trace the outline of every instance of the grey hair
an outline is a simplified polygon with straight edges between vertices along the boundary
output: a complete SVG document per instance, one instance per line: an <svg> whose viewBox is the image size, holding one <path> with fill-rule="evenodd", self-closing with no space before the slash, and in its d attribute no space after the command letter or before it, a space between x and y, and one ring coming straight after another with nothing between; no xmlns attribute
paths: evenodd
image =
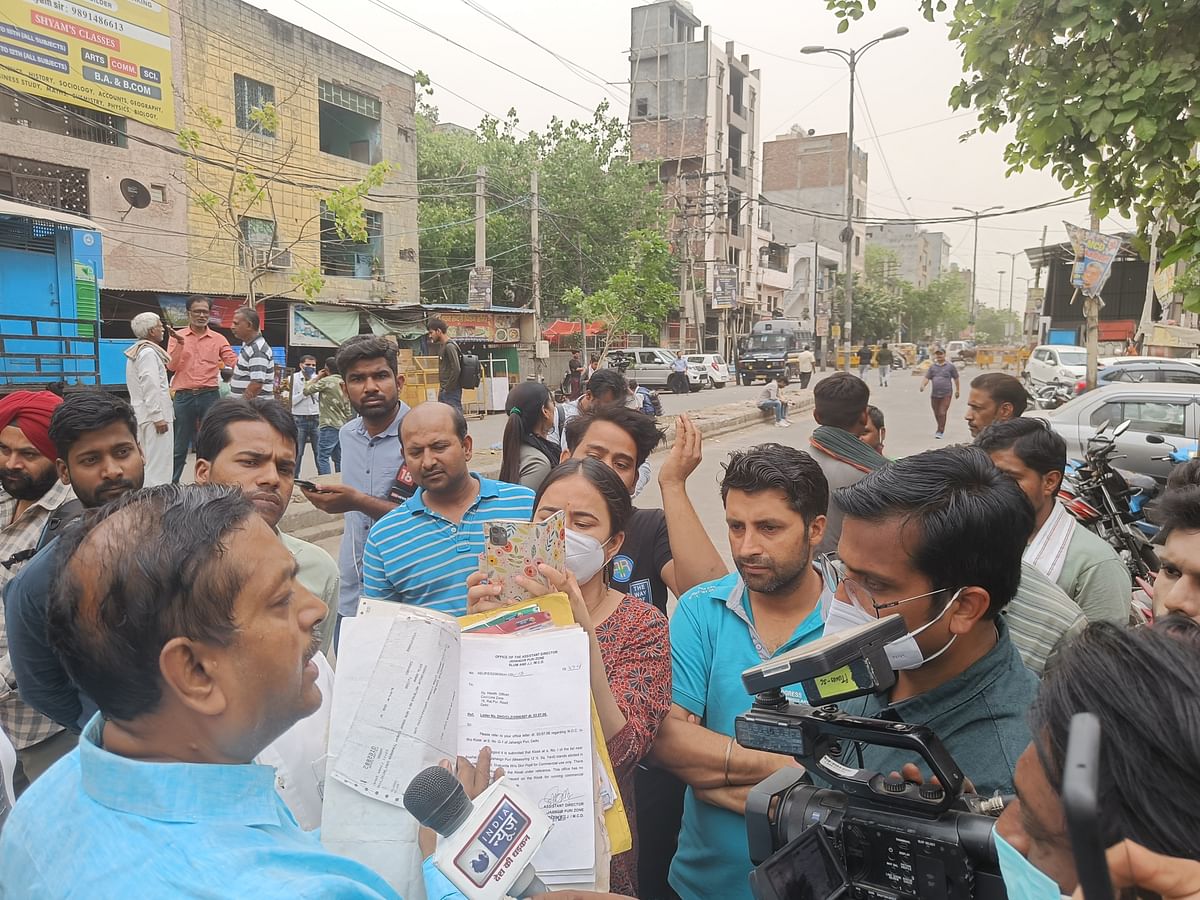
<svg viewBox="0 0 1200 900"><path fill-rule="evenodd" d="M145 339L155 327L161 323L159 315L153 312L146 311L138 314L131 320L131 327L134 335L139 339Z"/></svg>

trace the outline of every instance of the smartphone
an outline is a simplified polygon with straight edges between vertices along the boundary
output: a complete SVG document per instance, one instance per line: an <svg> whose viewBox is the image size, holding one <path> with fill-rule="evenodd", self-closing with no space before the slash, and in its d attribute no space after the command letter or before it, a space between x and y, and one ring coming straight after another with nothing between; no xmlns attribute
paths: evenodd
<svg viewBox="0 0 1200 900"><path fill-rule="evenodd" d="M1100 834L1098 807L1099 760L1102 736L1099 718L1092 713L1083 712L1074 714L1071 719L1061 795L1079 884L1086 900L1112 900L1114 894L1106 858L1106 849Z"/></svg>
<svg viewBox="0 0 1200 900"><path fill-rule="evenodd" d="M325 488L311 481L300 479L294 479L294 484L313 492L324 492Z"/></svg>
<svg viewBox="0 0 1200 900"><path fill-rule="evenodd" d="M562 571L565 566L565 514L560 511L541 523L501 520L485 523L486 546L479 558L479 570L485 574L490 582L501 584L502 590L499 600L503 603L514 603L527 599L530 595L515 581L518 575L542 583L547 594L552 590L541 576L537 568L540 563Z"/></svg>

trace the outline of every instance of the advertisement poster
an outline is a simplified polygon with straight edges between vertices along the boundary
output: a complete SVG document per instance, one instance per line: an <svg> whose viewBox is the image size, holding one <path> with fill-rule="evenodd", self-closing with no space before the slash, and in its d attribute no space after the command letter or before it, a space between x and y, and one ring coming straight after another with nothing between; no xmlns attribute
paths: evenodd
<svg viewBox="0 0 1200 900"><path fill-rule="evenodd" d="M468 297L468 305L472 307L485 308L492 306L493 288L493 270L489 265L476 268L472 268L469 274Z"/></svg>
<svg viewBox="0 0 1200 900"><path fill-rule="evenodd" d="M17 90L83 106L175 131L169 8L154 0L0 0L0 80Z"/></svg>
<svg viewBox="0 0 1200 900"><path fill-rule="evenodd" d="M736 302L738 285L738 271L735 266L724 264L719 264L714 267L714 284L711 304L713 309L725 309L732 308Z"/></svg>
<svg viewBox="0 0 1200 900"><path fill-rule="evenodd" d="M1087 297L1095 297L1099 295L1111 272L1112 263L1120 252L1123 242L1121 238L1086 229L1064 222L1075 252L1075 261L1072 271L1071 284Z"/></svg>

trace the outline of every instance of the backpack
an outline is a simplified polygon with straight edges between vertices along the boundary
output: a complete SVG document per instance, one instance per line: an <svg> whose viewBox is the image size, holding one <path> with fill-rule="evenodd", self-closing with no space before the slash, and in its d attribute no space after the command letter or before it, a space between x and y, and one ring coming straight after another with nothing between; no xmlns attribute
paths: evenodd
<svg viewBox="0 0 1200 900"><path fill-rule="evenodd" d="M465 353L460 350L460 387L464 389L474 389L480 386L482 378L482 366L478 357L473 354Z"/></svg>

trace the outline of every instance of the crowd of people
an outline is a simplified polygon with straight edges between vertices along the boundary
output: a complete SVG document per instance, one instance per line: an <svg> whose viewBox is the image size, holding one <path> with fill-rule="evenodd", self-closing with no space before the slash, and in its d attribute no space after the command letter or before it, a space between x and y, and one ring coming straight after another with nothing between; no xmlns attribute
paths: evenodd
<svg viewBox="0 0 1200 900"><path fill-rule="evenodd" d="M566 566L521 582L528 596L559 589L589 641L591 693L635 841L601 881L619 897L750 898L746 803L752 787L797 760L739 745L733 721L751 706L742 672L821 638L895 614L905 633L885 649L897 679L888 691L843 703L849 714L931 727L980 794L1017 794L997 821L994 843L1010 897L1072 892L1078 883L1060 799L1070 717L1090 711L1101 720L1100 827L1116 881L1187 897L1200 879L1200 727L1192 704L1200 693L1200 538L1200 464L1180 467L1162 505L1163 538L1153 626L1134 621L1130 575L1112 548L1072 519L1055 500L1067 461L1064 441L1025 411L1025 392L1011 375L983 374L970 383L966 417L974 442L888 460L884 419L862 377L835 372L812 388L814 429L807 440L761 444L727 454L720 483L730 570L693 504L704 440L688 416L678 416L658 469L661 509L636 503L666 432L618 372L575 359L566 373L577 398L560 404L542 383L521 383L508 395L499 479L473 470L473 439L452 380L439 399L408 408L394 344L370 334L349 339L322 366L305 356L281 400L264 374L271 355L251 310L235 317L240 353L208 325L211 303L189 299L189 327L166 336L157 316L138 316L128 357L130 402L101 391L18 391L0 398L0 674L0 728L15 750L13 809L0 808L0 896L137 896L396 897L370 868L322 849L318 836L326 738L341 622L367 600L410 604L459 615L498 608L501 590L478 569L489 521L566 519ZM280 529L307 445L322 473L339 460L341 480L298 485L312 505L345 521L338 559ZM851 767L924 778L907 751L843 742L831 758ZM959 373L939 355L927 377L940 438ZM429 898L460 897L428 857L422 870ZM444 322L430 321L430 335L449 353ZM218 396L222 369L233 369L230 398ZM191 448L194 485L178 485ZM778 384L761 403L777 416Z"/></svg>

